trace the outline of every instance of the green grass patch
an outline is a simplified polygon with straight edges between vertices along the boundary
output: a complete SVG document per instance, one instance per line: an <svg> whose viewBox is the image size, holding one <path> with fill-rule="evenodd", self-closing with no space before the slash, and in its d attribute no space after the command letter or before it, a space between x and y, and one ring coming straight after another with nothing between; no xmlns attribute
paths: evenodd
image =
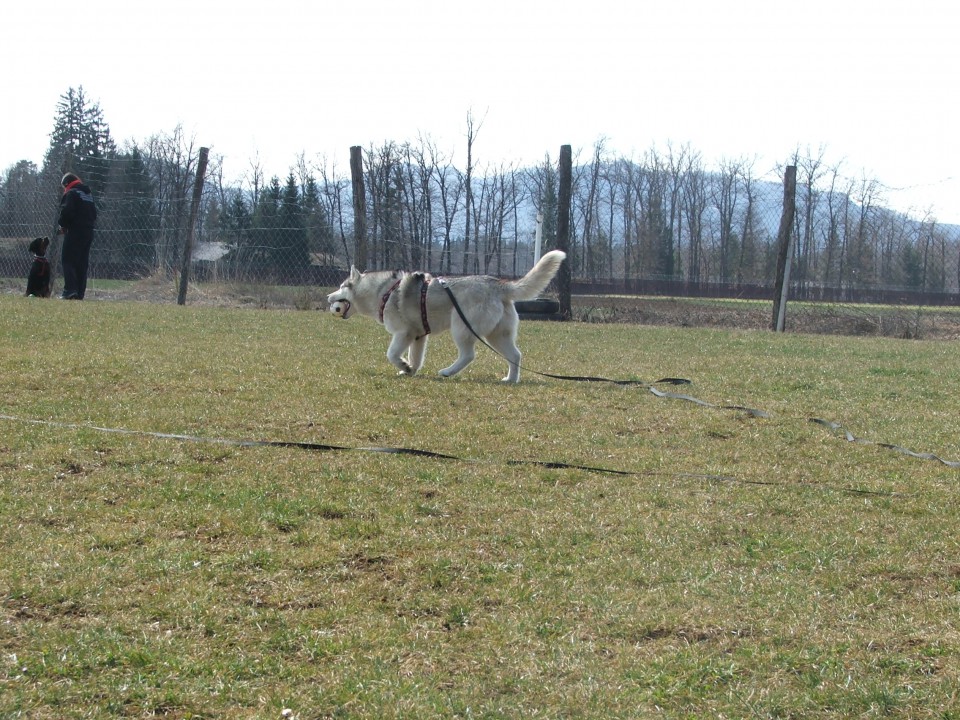
<svg viewBox="0 0 960 720"><path fill-rule="evenodd" d="M433 337L423 376L398 378L385 359L387 335L366 318L342 322L322 313L105 302L67 303L0 296L0 415L0 461L0 717L278 717L287 708L298 718L349 717L916 717L957 718L960 669L959 471L873 444L850 444L808 418L835 420L861 438L960 460L960 364L954 343L576 323L522 323L519 340L528 368L554 373L647 379L681 375L694 383L677 389L717 406L740 405L766 410L770 419L653 395L642 388L555 381L526 372L517 387L500 384L506 364L481 347L476 363L455 379L436 376L456 352L448 336ZM359 451L325 452L167 439L150 433L321 443L349 447L407 447L457 455L461 462ZM627 476L510 463L535 459L629 471Z"/></svg>

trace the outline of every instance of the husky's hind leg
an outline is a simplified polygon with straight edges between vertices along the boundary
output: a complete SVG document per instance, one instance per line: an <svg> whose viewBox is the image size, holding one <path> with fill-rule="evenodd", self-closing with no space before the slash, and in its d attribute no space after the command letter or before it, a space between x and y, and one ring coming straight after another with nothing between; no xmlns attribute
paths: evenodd
<svg viewBox="0 0 960 720"><path fill-rule="evenodd" d="M504 316L499 324L486 338L492 347L508 361L508 375L502 378L503 382L512 383L519 383L520 373L521 352L516 344L516 339L519 320L517 313L512 304L505 311Z"/></svg>

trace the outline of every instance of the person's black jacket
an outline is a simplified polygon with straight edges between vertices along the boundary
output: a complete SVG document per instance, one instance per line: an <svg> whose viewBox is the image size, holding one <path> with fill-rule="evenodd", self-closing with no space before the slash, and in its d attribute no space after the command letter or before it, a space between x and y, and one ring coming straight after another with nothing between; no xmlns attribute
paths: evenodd
<svg viewBox="0 0 960 720"><path fill-rule="evenodd" d="M93 232L97 214L96 206L89 187L84 184L75 185L64 193L61 199L58 224L65 229L69 240L88 243L92 241Z"/></svg>

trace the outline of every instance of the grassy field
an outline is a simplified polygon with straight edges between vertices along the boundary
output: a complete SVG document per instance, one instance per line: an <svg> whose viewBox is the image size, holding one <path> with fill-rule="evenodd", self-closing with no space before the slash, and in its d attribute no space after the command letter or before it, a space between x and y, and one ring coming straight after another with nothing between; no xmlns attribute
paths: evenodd
<svg viewBox="0 0 960 720"><path fill-rule="evenodd" d="M657 397L643 387L557 381L527 371L518 387L499 384L506 365L484 348L466 373L446 381L435 375L455 353L448 335L433 338L423 376L398 378L385 360L386 334L366 318L342 322L322 313L109 302L71 303L0 297L0 718L307 718L960 717L960 470L874 444L850 443L809 418L837 421L859 438L960 460L960 361L955 342L771 334L766 332L526 322L519 339L527 367L546 372L654 380L665 375L689 378L693 384L673 389L714 405ZM358 449L322 452L293 447L246 446L214 439L318 443ZM373 452L368 447L413 448L458 456L452 460ZM540 466L539 461L604 468L625 474ZM771 417L754 417L724 404L762 409ZM164 438L162 432L208 439Z"/></svg>

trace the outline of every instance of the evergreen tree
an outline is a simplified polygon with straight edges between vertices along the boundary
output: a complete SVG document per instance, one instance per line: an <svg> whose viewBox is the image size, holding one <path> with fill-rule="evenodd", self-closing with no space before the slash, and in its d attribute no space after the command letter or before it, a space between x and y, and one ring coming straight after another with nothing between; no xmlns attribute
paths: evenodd
<svg viewBox="0 0 960 720"><path fill-rule="evenodd" d="M156 239L159 232L159 209L155 191L140 150L135 145L131 151L117 155L111 165L109 183L103 197L108 198L108 208L98 225L101 230L97 244L98 253L108 253L110 261L121 263L134 272L141 273L146 272L156 264Z"/></svg>
<svg viewBox="0 0 960 720"><path fill-rule="evenodd" d="M248 267L250 263L252 234L252 217L248 204L248 196L240 189L236 188L227 191L224 196L224 205L217 219L217 235L230 249L226 259L238 277L242 277L244 268Z"/></svg>
<svg viewBox="0 0 960 720"><path fill-rule="evenodd" d="M901 253L901 262L903 279L902 281L904 286L912 290L923 290L925 277L923 257L922 253L911 243L904 243Z"/></svg>
<svg viewBox="0 0 960 720"><path fill-rule="evenodd" d="M280 202L278 218L278 232L276 248L273 259L273 265L279 269L283 270L290 267L300 269L310 265L309 253L304 215L301 205L299 190L292 171L288 177Z"/></svg>
<svg viewBox="0 0 960 720"><path fill-rule="evenodd" d="M59 180L63 173L74 172L88 184L96 197L102 193L106 184L108 163L115 154L116 150L99 104L88 102L82 86L75 91L72 87L59 99L50 145L44 160L43 173L46 178Z"/></svg>
<svg viewBox="0 0 960 720"><path fill-rule="evenodd" d="M242 191L235 190L220 217L219 225L225 241L234 248L237 258L243 258L249 243L252 218Z"/></svg>
<svg viewBox="0 0 960 720"><path fill-rule="evenodd" d="M326 257L335 254L335 239L332 225L320 197L320 190L314 178L309 175L302 190L301 202L305 222L307 238L307 245L310 252Z"/></svg>
<svg viewBox="0 0 960 720"><path fill-rule="evenodd" d="M252 221L251 240L251 245L246 255L247 266L251 269L257 269L272 265L276 257L277 239L277 234L279 226L279 211L282 195L279 178L275 175L266 187L261 191Z"/></svg>
<svg viewBox="0 0 960 720"><path fill-rule="evenodd" d="M0 183L0 237L26 237L49 233L52 221L49 213L40 212L46 205L40 202L40 177L36 165L30 161L22 160L9 168L4 179Z"/></svg>

